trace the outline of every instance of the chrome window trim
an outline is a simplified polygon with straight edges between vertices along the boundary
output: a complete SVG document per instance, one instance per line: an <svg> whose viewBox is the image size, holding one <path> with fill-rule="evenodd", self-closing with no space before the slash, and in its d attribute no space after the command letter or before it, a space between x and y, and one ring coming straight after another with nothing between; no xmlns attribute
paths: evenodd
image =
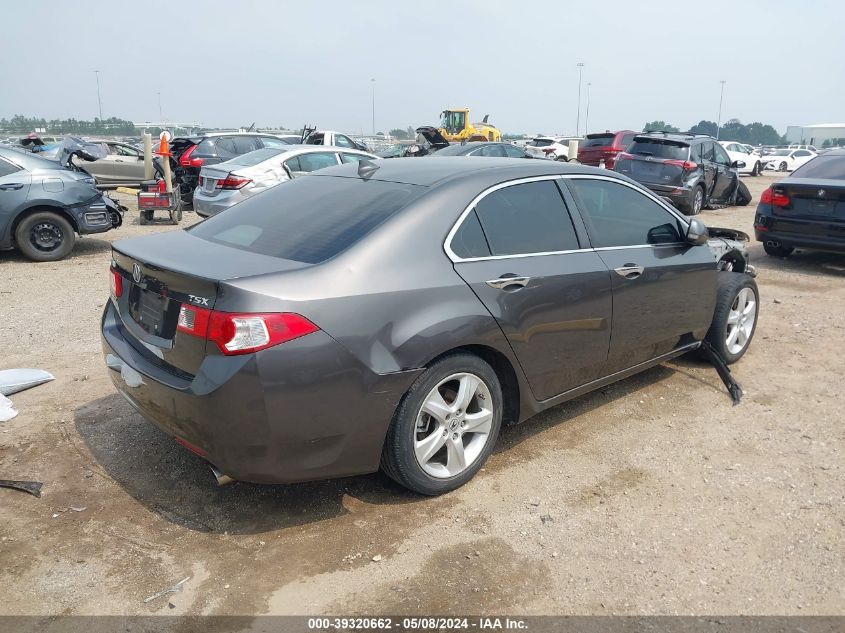
<svg viewBox="0 0 845 633"><path fill-rule="evenodd" d="M592 249L582 249L552 252L517 254L495 256L495 255L471 258L460 258L451 248L451 242L466 217L484 197L494 192L507 187L534 182L560 180L561 174L548 175L520 178L496 184L486 189L477 195L461 213L446 236L443 246L445 253L454 263L472 261L480 261L496 259L504 259L520 257L527 257L588 251ZM565 203L561 197L565 209Z"/></svg>
<svg viewBox="0 0 845 633"><path fill-rule="evenodd" d="M451 247L451 242L461 225L469 214L484 197L498 190L515 185L549 180L586 179L610 181L626 186L652 200L678 220L688 230L689 222L674 209L649 190L643 187L629 183L621 179L595 174L556 174L550 175L520 178L493 185L476 196L459 216L448 233L444 241L443 247L446 254L453 263L459 263L546 256L588 252L608 251L638 248L678 247L687 243L681 242L658 244L646 244L606 247L586 248L522 254L494 255L479 257L463 258L454 253ZM564 208L567 208L564 200Z"/></svg>

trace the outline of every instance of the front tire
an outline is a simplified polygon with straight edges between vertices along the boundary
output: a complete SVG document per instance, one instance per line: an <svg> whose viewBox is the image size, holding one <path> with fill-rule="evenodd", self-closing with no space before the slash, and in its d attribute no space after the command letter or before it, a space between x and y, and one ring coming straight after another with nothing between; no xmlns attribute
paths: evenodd
<svg viewBox="0 0 845 633"><path fill-rule="evenodd" d="M752 198L750 191L747 186L742 180L738 180L736 200L736 205L741 206L747 206L751 202Z"/></svg>
<svg viewBox="0 0 845 633"><path fill-rule="evenodd" d="M32 214L24 218L17 227L15 233L16 245L27 258L40 262L58 261L67 256L73 248L75 243L75 233L73 227L67 219L57 213L49 211L40 211Z"/></svg>
<svg viewBox="0 0 845 633"><path fill-rule="evenodd" d="M761 170L761 166L759 161L757 161L752 169L751 173L749 174L753 177L755 177L759 175Z"/></svg>
<svg viewBox="0 0 845 633"><path fill-rule="evenodd" d="M559 162L569 162L569 160L567 156L560 156L555 159L555 160Z"/></svg>
<svg viewBox="0 0 845 633"><path fill-rule="evenodd" d="M418 494L434 496L456 489L471 479L483 465L494 448L500 430L503 408L501 386L493 368L479 357L466 353L447 356L435 362L421 375L404 396L395 414L384 444L381 462L382 469L389 477Z"/></svg>
<svg viewBox="0 0 845 633"><path fill-rule="evenodd" d="M738 361L748 349L755 333L759 309L759 292L755 279L744 273L722 272L718 274L717 287L717 301L713 319L706 339L729 365Z"/></svg>
<svg viewBox="0 0 845 633"><path fill-rule="evenodd" d="M785 172L787 171L787 163L785 162L781 162L779 166L778 171Z"/></svg>

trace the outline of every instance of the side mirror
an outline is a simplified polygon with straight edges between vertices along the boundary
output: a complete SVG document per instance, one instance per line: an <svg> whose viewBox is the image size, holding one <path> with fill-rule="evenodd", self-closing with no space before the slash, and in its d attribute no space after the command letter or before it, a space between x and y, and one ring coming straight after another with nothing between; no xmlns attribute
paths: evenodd
<svg viewBox="0 0 845 633"><path fill-rule="evenodd" d="M734 161L731 165L732 168L739 169L743 168L747 165L746 164L745 162L741 160L736 160L738 161Z"/></svg>
<svg viewBox="0 0 845 633"><path fill-rule="evenodd" d="M696 245L706 244L709 238L709 232L706 226L700 221L696 219L691 219L689 225L686 237L687 242Z"/></svg>

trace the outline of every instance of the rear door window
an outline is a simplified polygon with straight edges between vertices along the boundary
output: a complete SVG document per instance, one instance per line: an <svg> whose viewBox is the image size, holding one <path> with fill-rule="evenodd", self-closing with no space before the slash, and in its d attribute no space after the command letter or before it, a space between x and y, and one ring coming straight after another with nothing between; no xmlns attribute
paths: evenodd
<svg viewBox="0 0 845 633"><path fill-rule="evenodd" d="M276 149L288 147L290 143L287 143L281 139L272 137L261 137L260 140L263 147Z"/></svg>
<svg viewBox="0 0 845 633"><path fill-rule="evenodd" d="M20 168L0 157L0 177L6 176L21 170Z"/></svg>
<svg viewBox="0 0 845 633"><path fill-rule="evenodd" d="M251 137L247 136L241 137L233 137L235 152L240 155L253 151L262 147L261 141L256 137Z"/></svg>
<svg viewBox="0 0 845 633"><path fill-rule="evenodd" d="M701 156L703 160L711 162L715 162L715 156L714 143L709 141L701 144L700 149Z"/></svg>
<svg viewBox="0 0 845 633"><path fill-rule="evenodd" d="M475 207L492 255L509 255L543 253L578 249L579 245L574 227L558 188L553 181L548 180L512 185L494 191L483 198Z"/></svg>
<svg viewBox="0 0 845 633"><path fill-rule="evenodd" d="M472 210L466 217L454 235L450 244L452 252L460 258L465 259L490 256L491 252L480 223L476 211Z"/></svg>
<svg viewBox="0 0 845 633"><path fill-rule="evenodd" d="M324 261L347 249L426 191L425 187L400 183L325 176L315 176L293 180L281 187L274 187L259 196L247 199L223 213L213 216L189 229L192 235L213 242L250 252L312 264Z"/></svg>
<svg viewBox="0 0 845 633"><path fill-rule="evenodd" d="M730 165L732 161L721 145L717 144L713 144L714 153L716 162L725 165Z"/></svg>
<svg viewBox="0 0 845 633"><path fill-rule="evenodd" d="M299 171L306 172L311 172L331 166L337 165L338 161L334 152L316 152L314 153L303 154L299 156Z"/></svg>
<svg viewBox="0 0 845 633"><path fill-rule="evenodd" d="M198 155L217 156L224 160L235 157L239 154L236 151L233 139L230 137L223 137L219 138L212 138L203 140L194 152Z"/></svg>
<svg viewBox="0 0 845 633"><path fill-rule="evenodd" d="M654 244L677 243L683 241L684 228L679 219L647 196L626 185L607 180L572 178L567 183L585 220L593 246L598 248L634 246Z"/></svg>

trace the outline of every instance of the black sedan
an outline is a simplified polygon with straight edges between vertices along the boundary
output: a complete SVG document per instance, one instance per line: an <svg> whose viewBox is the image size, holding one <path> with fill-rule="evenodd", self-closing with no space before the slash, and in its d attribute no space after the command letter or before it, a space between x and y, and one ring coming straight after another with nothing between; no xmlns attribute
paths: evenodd
<svg viewBox="0 0 845 633"><path fill-rule="evenodd" d="M502 424L520 422L543 410L699 347L705 338L731 363L746 353L754 332L759 304L755 279L745 272L745 246L726 238L711 238L698 220L688 220L636 182L608 171L543 160L434 158L367 162L324 169L256 195L189 229L117 242L113 247L112 292L102 318L103 350L114 386L146 417L217 468L218 481L291 482L383 471L410 489L433 496L459 487L479 471L493 450Z"/></svg>
<svg viewBox="0 0 845 633"><path fill-rule="evenodd" d="M453 144L438 150L435 155L438 157L453 156L470 156L489 157L512 158L534 158L527 154L523 149L509 143L499 142L479 142L468 142L460 144Z"/></svg>
<svg viewBox="0 0 845 633"><path fill-rule="evenodd" d="M816 157L764 191L759 202L754 226L756 239L764 244L764 249L767 254L778 257L787 257L798 247L834 252L845 253L845 149L836 149Z"/></svg>

